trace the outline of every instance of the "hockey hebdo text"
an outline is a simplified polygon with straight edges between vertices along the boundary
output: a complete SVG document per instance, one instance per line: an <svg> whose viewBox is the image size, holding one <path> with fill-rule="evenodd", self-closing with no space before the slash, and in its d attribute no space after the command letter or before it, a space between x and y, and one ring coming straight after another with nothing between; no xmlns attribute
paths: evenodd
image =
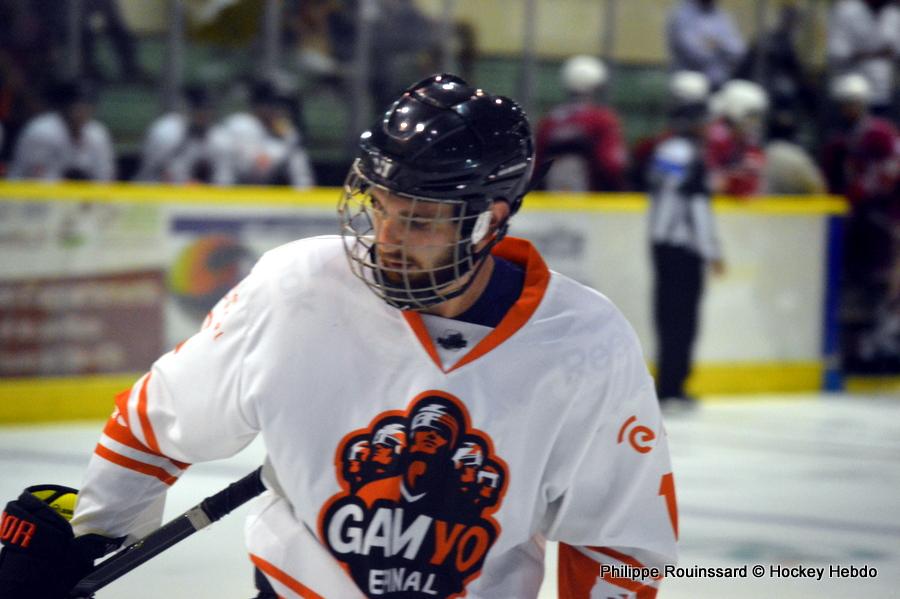
<svg viewBox="0 0 900 599"><path fill-rule="evenodd" d="M878 572L876 568L866 565L841 565L833 564L821 566L766 564L748 565L729 567L689 566L679 566L667 564L661 567L635 567L628 565L618 565L602 564L600 573L600 577L607 576L642 581L649 579L672 578L738 578L805 579L819 581L827 579L855 578L877 578Z"/></svg>

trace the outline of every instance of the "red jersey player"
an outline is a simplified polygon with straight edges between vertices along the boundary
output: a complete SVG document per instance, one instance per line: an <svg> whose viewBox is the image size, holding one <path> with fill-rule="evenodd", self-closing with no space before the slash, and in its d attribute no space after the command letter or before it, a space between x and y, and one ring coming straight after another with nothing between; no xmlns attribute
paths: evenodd
<svg viewBox="0 0 900 599"><path fill-rule="evenodd" d="M611 108L597 104L594 98L608 81L608 70L600 60L589 56L575 56L566 61L562 70L562 82L569 95L568 100L552 109L538 124L536 135L536 156L538 165L549 159L554 161L545 178L545 186L548 190L581 192L592 191L617 191L625 188L625 173L627 154L619 118Z"/></svg>

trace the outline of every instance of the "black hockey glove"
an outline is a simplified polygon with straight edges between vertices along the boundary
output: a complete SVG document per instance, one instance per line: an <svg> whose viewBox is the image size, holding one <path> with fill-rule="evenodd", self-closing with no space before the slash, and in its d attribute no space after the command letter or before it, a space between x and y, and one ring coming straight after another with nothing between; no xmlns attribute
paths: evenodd
<svg viewBox="0 0 900 599"><path fill-rule="evenodd" d="M90 534L75 539L68 519L72 516L77 490L57 485L40 485L27 488L17 499L7 504L0 522L0 542L3 546L0 552L0 599L64 599L72 587L92 569L94 560L116 548L123 541Z"/></svg>

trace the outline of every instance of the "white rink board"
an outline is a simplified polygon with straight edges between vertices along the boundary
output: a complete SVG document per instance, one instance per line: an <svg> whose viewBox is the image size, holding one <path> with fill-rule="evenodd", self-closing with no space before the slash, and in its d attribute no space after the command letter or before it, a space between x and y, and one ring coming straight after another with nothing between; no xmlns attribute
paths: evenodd
<svg viewBox="0 0 900 599"><path fill-rule="evenodd" d="M722 278L709 276L702 310L701 331L695 357L701 362L768 362L813 361L820 359L822 342L827 220L821 215L778 215L730 211L716 214L727 271ZM655 355L651 310L652 274L645 214L639 212L541 213L526 211L516 217L511 232L535 241L552 267L600 291L612 299L636 329L648 359Z"/></svg>
<svg viewBox="0 0 900 599"><path fill-rule="evenodd" d="M170 266L186 248L204 236L231 235L247 252L248 262L270 248L300 237L338 232L334 209L315 207L248 205L181 205L169 203L92 203L0 201L0 280L21 278L103 274L155 268L168 274ZM717 213L728 271L723 278L709 278L696 357L699 362L754 363L809 362L821 360L827 214L789 215L730 210ZM603 292L617 304L636 329L649 360L655 355L650 303L651 282L645 216L641 211L530 211L526 208L513 222L512 233L532 239L553 268ZM193 333L206 311L189 312L171 300L165 306L165 342L160 353Z"/></svg>

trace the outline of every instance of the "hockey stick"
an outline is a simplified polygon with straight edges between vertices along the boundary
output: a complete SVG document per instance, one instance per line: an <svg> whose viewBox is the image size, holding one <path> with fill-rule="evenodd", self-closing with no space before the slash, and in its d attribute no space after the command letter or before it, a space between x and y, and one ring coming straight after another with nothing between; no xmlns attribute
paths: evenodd
<svg viewBox="0 0 900 599"><path fill-rule="evenodd" d="M90 599L94 593L199 530L218 520L246 502L262 493L266 488L262 480L262 466L254 471L203 501L155 531L118 552L98 565L73 588L68 597L74 599Z"/></svg>

